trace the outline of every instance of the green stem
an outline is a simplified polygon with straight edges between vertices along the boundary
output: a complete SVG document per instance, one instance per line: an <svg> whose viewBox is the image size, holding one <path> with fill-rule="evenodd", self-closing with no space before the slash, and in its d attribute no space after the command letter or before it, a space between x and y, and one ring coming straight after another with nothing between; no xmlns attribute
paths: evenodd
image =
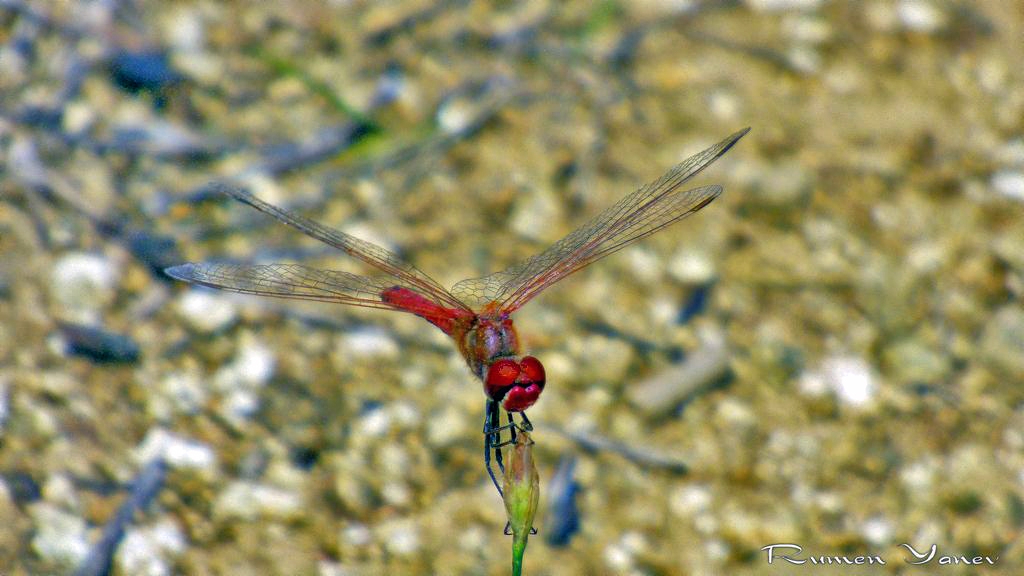
<svg viewBox="0 0 1024 576"><path fill-rule="evenodd" d="M512 572L513 576L521 576L522 572L522 563L528 539L529 531L521 534L518 533L514 535L513 544L513 553Z"/></svg>

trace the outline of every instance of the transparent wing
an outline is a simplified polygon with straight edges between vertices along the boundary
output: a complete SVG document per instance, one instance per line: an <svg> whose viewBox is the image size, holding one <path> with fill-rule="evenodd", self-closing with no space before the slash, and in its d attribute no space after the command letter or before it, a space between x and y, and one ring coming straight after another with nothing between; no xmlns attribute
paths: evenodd
<svg viewBox="0 0 1024 576"><path fill-rule="evenodd" d="M323 270L295 264L270 264L260 265L204 263L197 264L191 263L165 269L165 273L174 278L195 284L235 292L295 299L334 302L372 308L399 309L381 300L381 293L391 287L393 283L341 271Z"/></svg>
<svg viewBox="0 0 1024 576"><path fill-rule="evenodd" d="M460 281L452 289L452 294L467 302L482 304L498 302L499 308L507 312L516 310L544 289L578 270L701 209L721 194L722 188L716 185L680 191L682 185L726 152L748 132L748 128L731 135L722 141L683 161L657 180L640 188L542 252L507 269L484 277Z"/></svg>
<svg viewBox="0 0 1024 576"><path fill-rule="evenodd" d="M262 201L245 191L225 183L215 183L215 189L263 212L317 240L343 251L351 256L372 266L394 279L389 282L337 271L319 270L302 266L279 264L243 267L214 264L191 264L188 270L197 280L187 277L180 279L207 285L228 290L243 291L234 287L252 288L251 280L259 280L283 291L272 294L265 292L251 292L295 298L319 299L367 306L366 300L375 296L379 300L381 295L379 290L376 294L369 294L366 290L384 289L397 285L406 287L441 306L471 311L469 307L445 289L429 276L387 249L326 226L294 213ZM347 296L348 300L333 296L321 298L310 294L328 295L321 289L336 289ZM394 308L386 304L371 307Z"/></svg>

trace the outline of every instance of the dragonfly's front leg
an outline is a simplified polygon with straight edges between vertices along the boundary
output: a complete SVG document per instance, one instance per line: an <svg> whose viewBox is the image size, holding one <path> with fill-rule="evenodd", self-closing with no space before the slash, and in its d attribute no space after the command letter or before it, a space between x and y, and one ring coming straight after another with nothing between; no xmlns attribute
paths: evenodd
<svg viewBox="0 0 1024 576"><path fill-rule="evenodd" d="M530 432L534 430L532 424L527 417L525 411L520 413L522 422L519 427L522 431ZM511 413L508 414L511 420Z"/></svg>
<svg viewBox="0 0 1024 576"><path fill-rule="evenodd" d="M500 495L504 496L501 486L497 481L491 463L492 449L494 453L494 458L503 476L504 472L503 459L501 450L500 433L503 428L500 424L500 413L498 403L488 398L486 405L483 432L485 440L484 455L485 466L492 482Z"/></svg>

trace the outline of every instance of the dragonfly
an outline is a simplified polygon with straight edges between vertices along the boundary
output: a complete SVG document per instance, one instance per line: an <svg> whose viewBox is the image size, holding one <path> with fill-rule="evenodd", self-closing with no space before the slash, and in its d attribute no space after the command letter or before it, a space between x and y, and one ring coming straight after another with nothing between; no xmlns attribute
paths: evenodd
<svg viewBox="0 0 1024 576"><path fill-rule="evenodd" d="M543 251L505 269L483 277L461 280L449 290L390 250L265 202L236 186L223 182L212 185L219 191L323 243L340 250L378 272L370 277L339 270L320 269L295 263L242 264L214 263L188 263L164 269L168 276L197 285L234 292L291 299L328 302L409 313L422 318L451 337L472 373L481 381L485 397L484 434L484 465L498 493L503 492L494 474L494 465L505 472L501 448L515 441L516 431L533 430L525 411L536 403L546 384L545 368L537 357L523 354L512 314L549 287L577 271L708 206L724 190L717 184L683 190L684 184L733 147L750 129L745 128L679 163L661 177L637 189ZM504 430L511 439L502 441ZM508 422L502 424L502 410Z"/></svg>

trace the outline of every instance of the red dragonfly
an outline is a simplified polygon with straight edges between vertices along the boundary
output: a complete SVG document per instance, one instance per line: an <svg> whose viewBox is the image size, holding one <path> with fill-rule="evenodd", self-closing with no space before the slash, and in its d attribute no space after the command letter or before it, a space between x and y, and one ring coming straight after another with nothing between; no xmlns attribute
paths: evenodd
<svg viewBox="0 0 1024 576"><path fill-rule="evenodd" d="M517 430L533 430L524 412L535 403L546 385L545 368L537 358L522 354L512 314L545 289L578 270L707 206L723 192L721 186L711 185L681 191L683 184L725 153L749 131L749 127L688 158L657 179L630 194L547 249L507 269L483 277L459 281L449 291L419 269L384 248L267 203L242 190L223 184L216 185L222 192L278 220L377 269L382 275L371 277L289 263L255 264L192 263L166 268L167 275L194 284L236 292L295 299L322 301L407 312L425 319L451 337L473 373L482 381L486 400L484 427L486 468L494 485L501 491L492 468L491 455L503 472L501 432L507 429L513 442ZM508 423L502 426L500 410L505 410ZM513 414L519 414L521 422L515 422Z"/></svg>

